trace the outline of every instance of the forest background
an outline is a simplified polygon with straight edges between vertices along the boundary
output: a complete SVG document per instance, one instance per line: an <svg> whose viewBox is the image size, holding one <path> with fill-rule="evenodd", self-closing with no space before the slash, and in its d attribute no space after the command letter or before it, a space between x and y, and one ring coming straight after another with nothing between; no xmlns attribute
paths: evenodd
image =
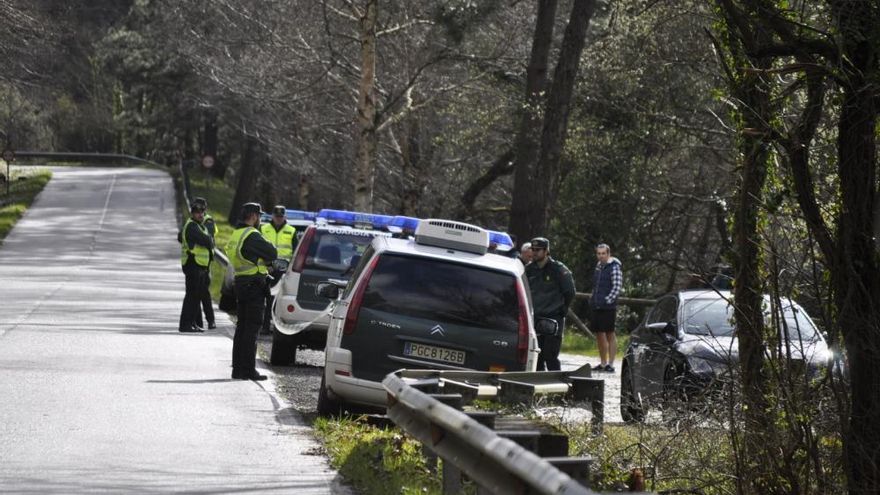
<svg viewBox="0 0 880 495"><path fill-rule="evenodd" d="M734 438L740 493L821 493L845 485L851 493L868 493L880 487L880 418L880 270L877 257L877 113L879 97L880 7L870 0L779 1L761 0L481 0L0 0L0 127L7 149L127 153L170 165L198 167L205 155L215 158L209 174L236 189L232 209L249 200L309 210L335 208L462 220L513 233L522 241L538 234L552 239L552 254L572 268L579 290L590 290L596 243L607 242L624 265L626 296L654 297L708 277L718 265L730 265L734 277L743 386L742 436ZM810 388L794 402L765 351L776 334L765 324L759 294L789 295L805 306L849 364L849 377L827 375L821 394ZM829 439L813 430L819 416L839 419ZM811 397L832 397L833 407L810 405ZM620 330L632 328L637 316L624 313Z"/></svg>

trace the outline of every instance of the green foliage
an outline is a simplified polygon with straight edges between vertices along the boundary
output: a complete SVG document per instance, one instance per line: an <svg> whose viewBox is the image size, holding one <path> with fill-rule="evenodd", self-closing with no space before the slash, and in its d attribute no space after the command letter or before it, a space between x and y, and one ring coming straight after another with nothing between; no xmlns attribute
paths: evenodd
<svg viewBox="0 0 880 495"><path fill-rule="evenodd" d="M646 489L652 491L695 489L706 495L719 495L733 493L733 484L731 474L734 466L732 454L724 429L697 428L683 429L662 425L606 425L601 435L592 435L589 424L559 424L558 428L569 435L571 455L592 456L594 460L592 472L591 487L598 490L614 490L627 483L633 469L640 469L645 476Z"/></svg>
<svg viewBox="0 0 880 495"><path fill-rule="evenodd" d="M51 178L51 171L43 169L32 169L13 168L11 172L10 197L6 197L6 184L0 184L0 198L2 206L0 206L0 244L12 229L17 221L24 213ZM5 161L0 160L1 170L4 176L6 171Z"/></svg>
<svg viewBox="0 0 880 495"><path fill-rule="evenodd" d="M562 352L567 353L595 357L599 356L598 346L596 340L590 338L575 330L568 328L563 335ZM629 335L617 335L617 356L620 357L628 344L629 340Z"/></svg>
<svg viewBox="0 0 880 495"><path fill-rule="evenodd" d="M413 494L441 494L440 478L429 471L421 454L421 444L405 435L396 428L383 429L372 427L359 419L343 418L333 419L319 418L314 423L315 433L323 441L333 466L364 495Z"/></svg>

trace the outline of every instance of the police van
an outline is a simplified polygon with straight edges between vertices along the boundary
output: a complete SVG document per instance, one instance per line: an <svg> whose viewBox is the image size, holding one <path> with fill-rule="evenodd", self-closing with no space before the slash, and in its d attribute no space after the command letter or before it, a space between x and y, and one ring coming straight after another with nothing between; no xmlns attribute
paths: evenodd
<svg viewBox="0 0 880 495"><path fill-rule="evenodd" d="M535 371L538 351L528 284L523 265L517 259L490 253L490 233L479 227L454 221L430 219L419 221L413 238L376 237L364 251L347 284L331 281L317 283L318 294L335 301L330 319L325 354L325 366L318 398L318 413L332 414L349 405L384 407L387 395L380 383L387 374L402 368L499 371ZM540 321L539 326L544 330L548 322Z"/></svg>
<svg viewBox="0 0 880 495"><path fill-rule="evenodd" d="M388 228L393 220L391 216L325 209L318 212L315 224L308 226L298 244L290 264L278 285L272 312L273 329L270 362L274 365L290 365L294 363L298 348L324 349L329 316L327 311L330 301L316 295L315 289L319 283L331 280L344 284L375 236L392 236Z"/></svg>

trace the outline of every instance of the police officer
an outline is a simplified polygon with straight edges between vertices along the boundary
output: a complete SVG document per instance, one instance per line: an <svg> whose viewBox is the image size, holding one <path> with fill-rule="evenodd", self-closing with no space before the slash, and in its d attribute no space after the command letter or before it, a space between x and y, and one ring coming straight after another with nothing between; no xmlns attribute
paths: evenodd
<svg viewBox="0 0 880 495"><path fill-rule="evenodd" d="M530 241L531 246L532 260L525 268L525 272L528 279L532 297L535 317L551 318L557 322L557 330L555 335L538 335L538 341L541 350L538 357L537 370L542 371L546 369L550 371L560 370L560 363L558 357L560 351L565 320L568 308L575 295L575 286L571 272L564 264L551 258L549 254L549 240L542 237L536 237Z"/></svg>
<svg viewBox="0 0 880 495"><path fill-rule="evenodd" d="M204 204L194 202L191 206L191 218L187 220L181 232L181 263L185 278L186 290L179 322L179 332L203 332L202 328L194 325L203 293L208 290L208 268L213 248L213 241L203 223L205 211Z"/></svg>
<svg viewBox="0 0 880 495"><path fill-rule="evenodd" d="M235 290L237 297L237 322L233 342L232 365L232 379L263 381L267 376L257 373L255 363L257 335L262 322L265 298L268 291L267 278L268 273L267 266L277 258L276 248L264 238L259 230L261 207L258 203L245 203L241 209L241 220L237 225L230 238L226 249L233 267Z"/></svg>
<svg viewBox="0 0 880 495"><path fill-rule="evenodd" d="M215 329L216 327L212 301L210 291L210 285L211 281L210 274L210 263L212 263L214 254L212 249L209 262L207 283L201 299L201 304L205 317L209 329ZM207 210L208 204L206 199L202 197L195 197L192 202L204 205L205 209L204 219L202 223L213 241L216 233L216 225L214 219ZM201 312L196 311L196 326L203 327L202 321Z"/></svg>
<svg viewBox="0 0 880 495"><path fill-rule="evenodd" d="M273 209L272 220L270 223L262 224L260 228L262 234L266 240L274 245L277 251L278 258L290 262L297 241L295 228L287 223L285 206L281 205L276 205ZM268 333L271 327L272 305L275 298L269 294L266 299L262 328L264 332ZM276 284L280 279L280 274L275 275L272 285Z"/></svg>

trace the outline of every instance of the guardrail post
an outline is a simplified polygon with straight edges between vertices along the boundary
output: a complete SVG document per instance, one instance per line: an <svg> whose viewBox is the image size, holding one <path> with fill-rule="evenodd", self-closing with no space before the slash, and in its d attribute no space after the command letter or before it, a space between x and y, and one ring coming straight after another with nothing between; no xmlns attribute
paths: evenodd
<svg viewBox="0 0 880 495"><path fill-rule="evenodd" d="M462 471L451 462L444 461L442 467L442 475L443 495L456 495L462 493Z"/></svg>
<svg viewBox="0 0 880 495"><path fill-rule="evenodd" d="M604 421L604 380L591 378L577 377L571 377L571 388L569 392L569 398L575 401L589 401L592 414L592 428L594 434L601 434Z"/></svg>

